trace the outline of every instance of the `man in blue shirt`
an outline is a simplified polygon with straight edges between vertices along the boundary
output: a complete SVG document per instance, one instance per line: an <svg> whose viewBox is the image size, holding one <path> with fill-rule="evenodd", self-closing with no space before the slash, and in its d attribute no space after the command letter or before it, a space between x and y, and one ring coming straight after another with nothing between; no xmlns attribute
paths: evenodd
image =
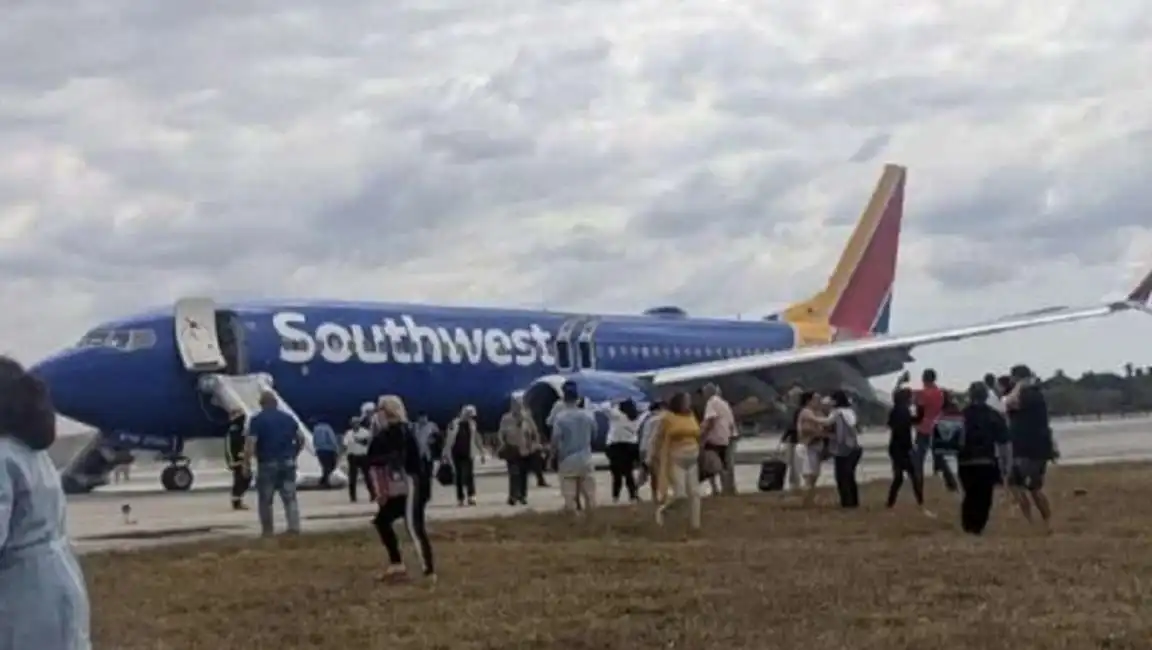
<svg viewBox="0 0 1152 650"><path fill-rule="evenodd" d="M289 533L299 533L301 528L296 489L297 471L296 460L299 453L306 443L304 434L293 417L279 409L277 396L267 391L260 396L261 411L250 418L245 459L247 471L251 474L251 459L255 457L257 464L258 513L263 536L272 536L274 532L272 507L273 495L278 493L283 504Z"/></svg>
<svg viewBox="0 0 1152 650"><path fill-rule="evenodd" d="M579 406L578 388L574 382L568 381L562 385L562 404L550 414L549 420L552 430L552 444L555 452L565 510L574 513L582 504L587 511L592 511L596 506L595 491L594 466L592 460L592 440L598 428L595 418L589 411Z"/></svg>
<svg viewBox="0 0 1152 650"><path fill-rule="evenodd" d="M317 459L321 467L321 475L319 481L319 486L325 489L330 488L330 477L335 469L339 455L339 441L334 430L326 422L312 421L312 440Z"/></svg>

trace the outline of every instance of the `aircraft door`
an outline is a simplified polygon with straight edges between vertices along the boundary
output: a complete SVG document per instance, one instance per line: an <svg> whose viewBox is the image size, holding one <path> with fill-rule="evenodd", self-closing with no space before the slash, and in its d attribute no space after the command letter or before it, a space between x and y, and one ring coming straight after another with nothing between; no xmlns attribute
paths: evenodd
<svg viewBox="0 0 1152 650"><path fill-rule="evenodd" d="M573 334L587 318L585 317L573 317L567 319L561 324L555 336L555 350L556 368L560 371L572 371L576 365L576 361L573 346Z"/></svg>
<svg viewBox="0 0 1152 650"><path fill-rule="evenodd" d="M178 351L185 368L192 372L217 372L225 369L228 365L221 349L217 327L215 302L209 298L184 298L175 303L174 314L175 338Z"/></svg>
<svg viewBox="0 0 1152 650"><path fill-rule="evenodd" d="M596 365L595 343L594 339L595 333L600 323L600 318L594 317L584 323L576 343L576 363L577 369L583 370L588 369L594 369Z"/></svg>

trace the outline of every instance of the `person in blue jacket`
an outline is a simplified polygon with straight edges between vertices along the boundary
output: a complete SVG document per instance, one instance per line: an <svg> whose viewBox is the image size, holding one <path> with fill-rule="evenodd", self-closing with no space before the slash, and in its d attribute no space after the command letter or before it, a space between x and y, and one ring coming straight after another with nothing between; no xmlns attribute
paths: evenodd
<svg viewBox="0 0 1152 650"><path fill-rule="evenodd" d="M0 356L0 650L91 650L89 604L85 582L65 529L65 498L58 473L46 451L55 439L55 415L46 387L14 360Z"/></svg>

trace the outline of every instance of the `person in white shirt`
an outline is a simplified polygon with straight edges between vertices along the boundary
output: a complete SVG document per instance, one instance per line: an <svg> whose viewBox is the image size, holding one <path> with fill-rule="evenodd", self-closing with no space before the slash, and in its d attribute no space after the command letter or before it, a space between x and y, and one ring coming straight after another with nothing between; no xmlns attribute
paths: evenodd
<svg viewBox="0 0 1152 650"><path fill-rule="evenodd" d="M738 435L733 411L727 401L722 398L719 386L710 383L704 386L703 391L706 401L704 416L701 428L701 436L704 451L714 452L720 458L722 466L720 481L724 494L736 494L733 467L733 452L732 445ZM716 477L709 477L712 493L717 494L722 491L717 488Z"/></svg>
<svg viewBox="0 0 1152 650"><path fill-rule="evenodd" d="M641 472L637 484L639 488L649 482L655 470L647 461L650 454L652 442L664 409L663 402L655 401L649 405L649 411L640 418L637 424L639 463ZM656 488L653 480L651 490L654 498Z"/></svg>
<svg viewBox="0 0 1152 650"><path fill-rule="evenodd" d="M988 389L988 397L985 402L997 412L1008 422L1008 415L1005 400L1008 392L1006 388L1010 383L1010 379L1006 377L997 377L991 373L987 373L982 380ZM996 453L1001 472L1002 483L1007 484L1008 477L1012 466L1012 451L1011 442L997 445ZM1007 497L1012 496L1005 491Z"/></svg>
<svg viewBox="0 0 1152 650"><path fill-rule="evenodd" d="M619 404L611 407L608 413L610 423L606 441L606 455L608 459L611 474L613 503L618 503L622 488L626 485L630 501L639 502L634 471L640 457L637 425L640 414L634 401L627 399Z"/></svg>
<svg viewBox="0 0 1152 650"><path fill-rule="evenodd" d="M347 454L349 499L353 503L357 502L357 483L358 475L362 477L371 500L375 501L375 492L368 469L367 460L368 447L372 437L371 430L364 425L364 420L362 416L351 418L349 428L343 436L343 444Z"/></svg>

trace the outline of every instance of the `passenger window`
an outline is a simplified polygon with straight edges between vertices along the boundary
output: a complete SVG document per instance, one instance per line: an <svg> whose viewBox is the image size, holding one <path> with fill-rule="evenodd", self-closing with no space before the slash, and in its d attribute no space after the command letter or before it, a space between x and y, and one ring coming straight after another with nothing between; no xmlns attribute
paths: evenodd
<svg viewBox="0 0 1152 650"><path fill-rule="evenodd" d="M611 358L615 358L617 355L617 351L615 346L608 346L608 356Z"/></svg>
<svg viewBox="0 0 1152 650"><path fill-rule="evenodd" d="M290 351L304 351L308 349L308 344L304 341L295 339L281 338L281 346L283 350Z"/></svg>

